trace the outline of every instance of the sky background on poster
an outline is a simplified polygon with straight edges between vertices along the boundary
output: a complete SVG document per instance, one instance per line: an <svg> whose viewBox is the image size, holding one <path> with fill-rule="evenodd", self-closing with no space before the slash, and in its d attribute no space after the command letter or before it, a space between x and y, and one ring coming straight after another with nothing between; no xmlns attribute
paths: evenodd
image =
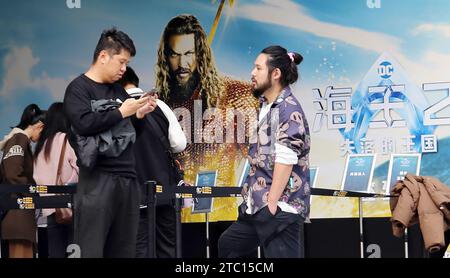
<svg viewBox="0 0 450 278"><path fill-rule="evenodd" d="M418 87L427 82L450 81L450 18L450 2L446 0L388 0L382 0L380 9L368 9L365 0L352 0L340 1L318 0L291 1L287 0L267 1L238 0L232 9L226 6L212 46L220 73L248 81L254 59L265 45L281 44L289 50L301 53L305 59L300 68L301 78L295 89L295 95L300 99L311 125L315 112L312 105L312 87L324 90L328 86L356 88L371 66L384 51L388 51L403 67ZM0 24L0 133L5 134L11 126L17 124L20 113L27 104L34 102L45 108L53 101L61 101L65 88L70 81L87 69L92 59L92 54L100 33L103 29L114 26L127 32L135 42L138 52L131 64L141 77L142 88L149 89L154 85L154 68L160 35L166 23L174 16L181 13L191 13L198 17L206 31L210 31L219 1L199 0L186 1L176 0L157 1L139 0L81 0L81 9L68 9L65 0L24 0L18 1L1 1ZM311 162L319 165L324 170L336 169L337 175L319 176L318 184L325 186L338 186L344 166L344 158L339 156L338 145L342 138L337 130L327 130L323 128L321 134L313 134ZM447 137L450 132L446 125L435 130L440 138ZM331 160L327 156L338 157Z"/></svg>

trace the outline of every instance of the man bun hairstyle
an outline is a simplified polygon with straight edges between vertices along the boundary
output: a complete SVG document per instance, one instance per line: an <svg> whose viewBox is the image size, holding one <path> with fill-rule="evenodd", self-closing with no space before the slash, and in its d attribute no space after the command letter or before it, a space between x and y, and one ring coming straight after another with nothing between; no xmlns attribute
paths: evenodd
<svg viewBox="0 0 450 278"><path fill-rule="evenodd" d="M261 53L268 55L267 64L270 74L277 67L281 72L281 77L280 81L282 86L285 87L296 82L299 76L297 67L303 60L303 56L296 52L289 52L284 48L278 45L273 45L275 46L270 46L262 50Z"/></svg>

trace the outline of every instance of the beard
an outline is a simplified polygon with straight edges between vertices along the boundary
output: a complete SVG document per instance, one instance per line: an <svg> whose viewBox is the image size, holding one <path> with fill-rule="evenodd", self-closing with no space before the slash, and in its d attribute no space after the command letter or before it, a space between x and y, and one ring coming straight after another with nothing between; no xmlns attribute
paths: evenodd
<svg viewBox="0 0 450 278"><path fill-rule="evenodd" d="M199 75L196 70L187 81L183 83L179 82L176 76L177 75L176 71L171 73L171 80L169 81L170 93L170 99L172 102L179 103L184 102L190 99L197 88L199 84Z"/></svg>
<svg viewBox="0 0 450 278"><path fill-rule="evenodd" d="M272 88L272 83L270 79L269 78L265 81L267 82L262 83L258 88L252 88L252 93L254 97L258 98L262 96L266 90L268 90L271 86Z"/></svg>

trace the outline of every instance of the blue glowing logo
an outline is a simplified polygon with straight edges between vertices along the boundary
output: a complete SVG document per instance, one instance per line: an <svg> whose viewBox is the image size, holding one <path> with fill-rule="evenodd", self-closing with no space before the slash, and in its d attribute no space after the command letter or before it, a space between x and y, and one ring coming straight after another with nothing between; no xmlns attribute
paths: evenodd
<svg viewBox="0 0 450 278"><path fill-rule="evenodd" d="M386 79L390 78L391 77L393 72L394 72L394 68L392 64L388 61L384 61L379 65L378 70L378 74L381 78Z"/></svg>
<svg viewBox="0 0 450 278"><path fill-rule="evenodd" d="M343 128L339 129L344 138L354 142L355 148L354 153L362 153L361 139L365 138L369 128L394 128L403 127L408 129L410 134L414 136L414 150L419 152L421 148L421 135L433 134L436 126L424 125L423 120L424 111L429 105L427 100L423 94L415 84L409 78L406 73L397 61L391 56L384 52L374 64L361 82L352 96L352 108L354 112L352 118L353 128L347 130ZM391 118L391 111L395 111L401 118L401 120ZM381 116L381 121L374 117L378 115ZM394 68L395 64L396 73L393 77Z"/></svg>

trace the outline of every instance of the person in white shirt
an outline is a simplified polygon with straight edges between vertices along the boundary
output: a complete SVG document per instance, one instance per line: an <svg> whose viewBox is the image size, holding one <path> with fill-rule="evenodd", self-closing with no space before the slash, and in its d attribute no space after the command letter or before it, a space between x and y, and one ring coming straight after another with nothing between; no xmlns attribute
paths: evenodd
<svg viewBox="0 0 450 278"><path fill-rule="evenodd" d="M136 170L139 182L141 186L141 200L140 223L138 233L136 251L136 257L141 258L145 258L149 257L148 243L148 233L147 229L149 220L147 216L146 203L147 189L144 183L150 180L156 181L160 184L164 186L164 190L169 190L174 188L182 178L179 175L172 154L182 152L186 147L187 139L173 111L163 102L163 101L156 99L157 106L154 111L146 116L146 125L138 135L135 146ZM163 199L159 197L157 200L156 213L156 257L161 258L175 258L176 243L175 228L176 223L174 203L174 199ZM143 90L139 88L139 78L131 67L128 67L125 73L118 83L122 85L129 95L135 98L139 98L144 94Z"/></svg>

